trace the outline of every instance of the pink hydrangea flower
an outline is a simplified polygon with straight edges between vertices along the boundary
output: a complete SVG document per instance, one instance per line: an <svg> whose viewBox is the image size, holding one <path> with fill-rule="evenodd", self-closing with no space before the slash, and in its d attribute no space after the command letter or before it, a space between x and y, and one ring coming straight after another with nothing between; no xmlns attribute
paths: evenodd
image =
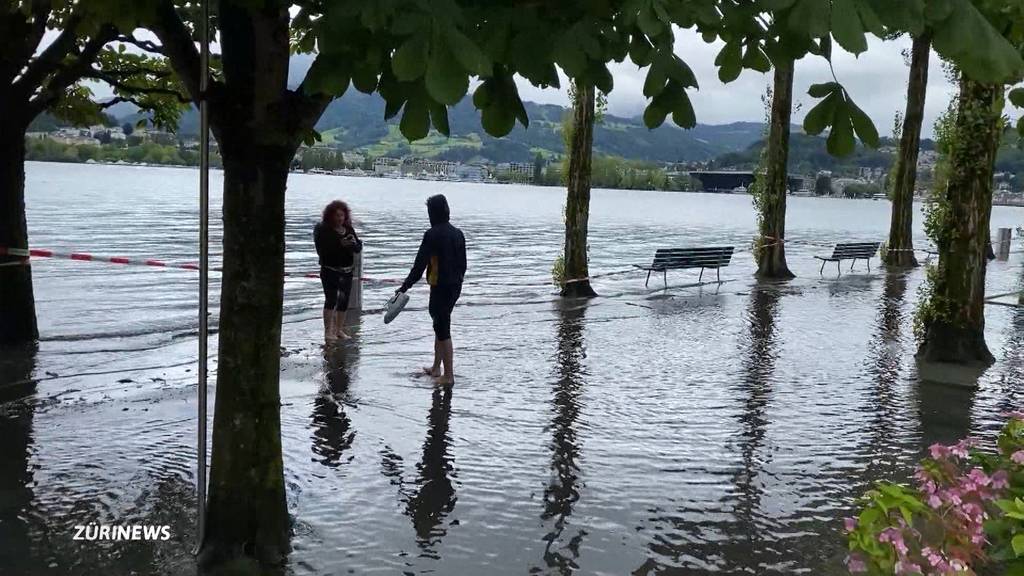
<svg viewBox="0 0 1024 576"><path fill-rule="evenodd" d="M978 468L973 468L968 475L968 476L973 483L979 486L988 486L991 482L991 478L982 470Z"/></svg>
<svg viewBox="0 0 1024 576"><path fill-rule="evenodd" d="M1024 450L1018 450L1013 453L1010 457L1011 461L1017 464L1024 464Z"/></svg>
<svg viewBox="0 0 1024 576"><path fill-rule="evenodd" d="M1024 411L1009 411L1011 412L1006 412L1002 414L1002 416L1010 419L1019 420L1024 420Z"/></svg>
<svg viewBox="0 0 1024 576"><path fill-rule="evenodd" d="M949 449L947 446L937 443L930 446L929 449L932 458L937 460L946 457L949 453Z"/></svg>
<svg viewBox="0 0 1024 576"><path fill-rule="evenodd" d="M1004 470L998 470L991 476L992 484L992 488L998 490L1005 489L1009 487L1009 477L1008 473Z"/></svg>
<svg viewBox="0 0 1024 576"><path fill-rule="evenodd" d="M847 532L853 532L857 527L858 520L852 517L844 518L844 527Z"/></svg>
<svg viewBox="0 0 1024 576"><path fill-rule="evenodd" d="M856 555L851 555L846 559L847 569L852 573L863 573L867 572L867 566L863 559Z"/></svg>

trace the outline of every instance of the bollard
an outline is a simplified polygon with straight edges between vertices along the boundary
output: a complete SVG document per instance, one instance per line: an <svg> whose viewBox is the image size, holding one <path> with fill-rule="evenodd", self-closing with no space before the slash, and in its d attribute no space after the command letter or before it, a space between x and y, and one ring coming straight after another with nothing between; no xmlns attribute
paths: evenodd
<svg viewBox="0 0 1024 576"><path fill-rule="evenodd" d="M357 326L360 322L362 311L362 253L356 253L353 264L353 281L350 293L344 321L345 327Z"/></svg>
<svg viewBox="0 0 1024 576"><path fill-rule="evenodd" d="M1012 230L1009 228L999 228L997 238L997 259L1003 261L1008 260L1012 241Z"/></svg>

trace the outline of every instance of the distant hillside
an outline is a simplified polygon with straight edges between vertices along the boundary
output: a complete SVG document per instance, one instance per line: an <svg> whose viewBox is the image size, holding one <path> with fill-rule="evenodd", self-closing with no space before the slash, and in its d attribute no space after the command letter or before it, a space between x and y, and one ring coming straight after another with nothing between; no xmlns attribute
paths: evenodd
<svg viewBox="0 0 1024 576"><path fill-rule="evenodd" d="M854 153L846 157L838 158L828 153L825 138L795 132L791 134L788 160L790 173L814 174L821 170L831 171L839 175L855 175L860 167L888 169L894 160L890 152L883 152L881 148L893 148L898 144L887 137L881 138L880 149L871 149L858 144ZM739 152L730 152L715 158L710 167L717 169L729 169L752 170L758 163L765 140L760 139ZM921 150L934 150L934 143L929 139L922 139Z"/></svg>
<svg viewBox="0 0 1024 576"><path fill-rule="evenodd" d="M327 144L346 150L357 150L375 156L404 156L412 154L449 160L531 161L538 151L548 156L562 154L561 121L566 109L560 106L525 103L531 124L527 130L517 125L509 135L500 139L486 135L480 126L479 114L468 97L449 110L450 140L434 132L421 141L408 143L397 130L399 117L384 123L384 101L378 95L367 95L352 90L329 106L317 126ZM595 131L595 148L598 153L657 162L705 161L728 152L742 151L762 136L762 127L760 123L741 122L723 125L699 125L691 130L683 130L667 124L655 130L648 130L640 119L607 115ZM198 134L198 114L193 110L181 118L179 133L188 136ZM117 109L121 121L137 122L141 116L131 109Z"/></svg>
<svg viewBox="0 0 1024 576"><path fill-rule="evenodd" d="M422 141L407 144L397 131L398 118L383 124L384 102L379 97L351 91L330 106L316 127L325 137L325 141L346 149L362 149L374 155L385 154L399 156L411 153L455 160L477 158L495 161L530 161L538 150L546 155L562 154L561 122L566 109L560 106L525 103L531 124L527 130L517 125L509 135L500 140L486 135L480 127L479 115L468 98L449 110L450 140L434 133ZM658 162L703 161L727 152L742 150L761 137L762 129L759 123L737 123L719 126L699 125L690 131L667 125L654 130L647 129L639 118L629 118L607 115L595 131L595 149L598 153Z"/></svg>

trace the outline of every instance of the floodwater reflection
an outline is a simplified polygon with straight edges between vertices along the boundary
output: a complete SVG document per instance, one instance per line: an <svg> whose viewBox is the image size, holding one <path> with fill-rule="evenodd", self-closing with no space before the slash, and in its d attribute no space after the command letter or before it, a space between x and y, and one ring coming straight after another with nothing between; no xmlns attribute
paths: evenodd
<svg viewBox="0 0 1024 576"><path fill-rule="evenodd" d="M432 401L428 416L428 430L423 446L422 459L417 465L417 489L407 503L406 512L412 520L417 537L417 542L424 554L437 557L433 547L440 542L447 532L444 523L446 518L454 509L456 502L455 488L452 478L456 476L453 459L450 453L450 442L449 427L453 387L449 385L435 385L432 395Z"/></svg>
<svg viewBox="0 0 1024 576"><path fill-rule="evenodd" d="M11 376L9 383L0 383L0 438L4 438L4 446L0 458L0 565L16 571L33 566L29 529L28 510L32 502L34 480L30 460L33 442L33 404L37 384L32 378L35 367L36 350L35 345L16 349L0 348L0 372Z"/></svg>
<svg viewBox="0 0 1024 576"><path fill-rule="evenodd" d="M558 574L571 574L579 568L576 562L580 554L580 545L587 532L579 528L568 537L564 534L583 485L580 478L581 447L576 428L580 413L581 396L587 376L584 328L586 304L567 304L558 309L559 316L556 325L555 380L553 390L551 423L548 428L551 434L551 478L544 491L544 509L540 517L551 526L545 537L544 562L547 567Z"/></svg>
<svg viewBox="0 0 1024 576"><path fill-rule="evenodd" d="M350 393L350 385L353 379L358 359L358 346L340 346L325 353L325 383L314 401L312 420L312 450L319 458L318 462L328 467L337 468L355 440L356 432L352 427L351 419L346 413L346 406L354 403ZM346 462L351 460L351 456L347 456Z"/></svg>

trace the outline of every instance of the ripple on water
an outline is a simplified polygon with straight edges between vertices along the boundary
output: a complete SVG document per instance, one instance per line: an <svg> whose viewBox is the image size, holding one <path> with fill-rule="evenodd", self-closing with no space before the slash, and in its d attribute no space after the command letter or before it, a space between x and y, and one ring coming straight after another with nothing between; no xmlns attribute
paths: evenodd
<svg viewBox="0 0 1024 576"><path fill-rule="evenodd" d="M562 244L562 192L554 189L465 185L293 175L287 201L286 271L302 274L317 269L309 231L322 205L338 195L351 202L366 249L365 315L355 344L325 357L319 346L321 291L318 281L293 278L286 282L282 338L282 438L289 509L296 522L288 571L297 574L377 573L500 574L822 574L840 566L844 550L839 520L875 478L906 478L924 445L973 433L992 438L1001 412L1019 405L1024 369L1024 314L1004 307L987 310L987 338L999 361L972 392L920 382L910 326L922 273L820 273L811 255L828 250L832 241L883 238L888 226L888 203L793 198L789 206L790 264L800 278L790 283L754 285L748 247L754 225L748 197L596 191L591 205L591 274L624 270L651 257L654 247L732 243L739 249L719 288L693 286L697 274L677 271L645 288L642 275L608 276L594 282L603 299L562 306L550 284L550 267ZM99 565L119 573L189 574L192 534L197 282L194 273L53 260L33 263L42 336L38 351L0 357L0 467L18 472L0 479L0 489L13 497L0 508L0 564L33 574L93 573ZM35 246L185 262L196 260L194 171L29 164L29 230ZM458 384L449 393L414 375L432 347L425 289L415 288L408 311L387 327L375 317L394 285L380 281L404 277L426 220L422 199L441 190L470 241L470 274L455 320ZM176 537L165 545L77 546L66 537L75 523L171 523ZM990 288L1006 292L1020 285L1019 260L990 267ZM131 181L146 204L125 204L110 180ZM1018 225L1024 210L996 208L992 227ZM213 261L219 266L220 216L213 210ZM219 276L211 276L212 325L216 328Z"/></svg>

